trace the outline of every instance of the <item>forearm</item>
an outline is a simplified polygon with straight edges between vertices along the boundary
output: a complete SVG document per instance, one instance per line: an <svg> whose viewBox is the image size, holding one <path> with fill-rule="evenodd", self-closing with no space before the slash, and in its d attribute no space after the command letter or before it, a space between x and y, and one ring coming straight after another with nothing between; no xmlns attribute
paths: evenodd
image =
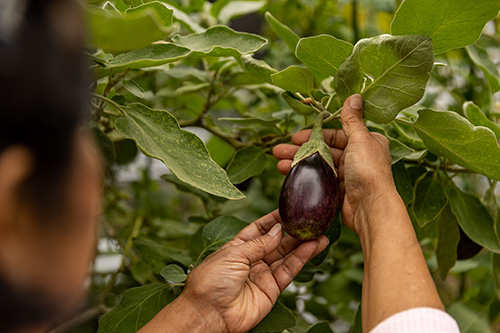
<svg viewBox="0 0 500 333"><path fill-rule="evenodd" d="M362 210L357 218L359 224L364 226L359 232L365 260L365 269L362 300L363 308L362 312L364 332L368 331L381 321L393 314L414 307L430 307L444 309L429 271L409 217L403 202L395 189L385 193L378 201L373 203L368 209Z"/></svg>
<svg viewBox="0 0 500 333"><path fill-rule="evenodd" d="M146 333L177 332L181 333L188 332L199 333L212 332L216 333L221 332L228 332L219 314L211 310L210 306L206 306L188 298L181 294L178 298L164 308L146 325L138 333Z"/></svg>

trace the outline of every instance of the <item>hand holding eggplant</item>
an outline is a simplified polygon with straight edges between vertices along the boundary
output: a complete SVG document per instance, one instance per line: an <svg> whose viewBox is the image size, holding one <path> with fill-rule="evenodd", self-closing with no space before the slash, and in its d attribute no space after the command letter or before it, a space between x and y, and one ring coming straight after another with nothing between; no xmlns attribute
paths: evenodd
<svg viewBox="0 0 500 333"><path fill-rule="evenodd" d="M341 114L342 129L323 129L323 139L330 149L334 165L338 174L338 186L340 193L340 202L343 203L342 214L344 223L359 234L365 226L358 225L353 218L358 214L368 212L373 205L379 204L383 205L381 200L386 193L395 191L391 168L391 160L388 140L380 134L369 132L363 121L362 100L360 95L353 95L345 101ZM278 170L286 175L292 167L292 160L298 151L300 146L309 140L312 130L304 130L294 134L292 138L293 145L281 144L275 147L273 151L275 157L279 159Z"/></svg>

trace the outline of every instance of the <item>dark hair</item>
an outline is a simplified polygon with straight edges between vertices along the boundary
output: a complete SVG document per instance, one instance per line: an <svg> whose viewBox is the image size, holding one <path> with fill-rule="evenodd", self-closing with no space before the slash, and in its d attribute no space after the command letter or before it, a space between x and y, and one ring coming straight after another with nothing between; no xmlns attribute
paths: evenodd
<svg viewBox="0 0 500 333"><path fill-rule="evenodd" d="M89 79L84 51L83 30L79 4L72 0L1 0L0 10L10 10L12 15L20 17L17 21L11 19L10 26L0 25L0 154L7 148L17 145L24 146L30 150L34 159L34 164L32 173L19 190L22 197L41 217L54 214L64 203L63 185L65 176L68 172L72 156L71 152L76 131L86 117L89 97ZM51 320L57 309L47 304L41 295L27 295L25 290L15 289L16 281L4 281L0 276L0 331L15 330L20 325L27 325ZM0 14L0 19L9 13L4 12Z"/></svg>
<svg viewBox="0 0 500 333"><path fill-rule="evenodd" d="M2 33L4 39L0 45L0 152L13 145L22 145L30 150L34 158L33 173L24 186L23 193L36 199L37 205L48 210L53 209L61 193L46 193L48 189L55 190L66 170L71 156L71 148L75 131L85 117L87 110L89 82L87 72L88 67L85 59L82 26L76 1L68 0L34 0L28 1L12 0L18 2L17 11L25 12L18 21L10 36Z"/></svg>

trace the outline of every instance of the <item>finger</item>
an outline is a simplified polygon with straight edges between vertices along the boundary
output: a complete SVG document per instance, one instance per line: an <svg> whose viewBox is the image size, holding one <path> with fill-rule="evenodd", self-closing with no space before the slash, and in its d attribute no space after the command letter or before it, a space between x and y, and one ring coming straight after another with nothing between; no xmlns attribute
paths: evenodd
<svg viewBox="0 0 500 333"><path fill-rule="evenodd" d="M347 137L342 129L324 129L323 134L325 142L331 147L336 147L342 149L346 148L347 142ZM312 130L304 130L296 132L291 139L292 143L297 144L295 145L300 145L308 141L310 137Z"/></svg>
<svg viewBox="0 0 500 333"><path fill-rule="evenodd" d="M270 267L273 271L273 275L281 291L283 291L291 282L304 266L313 256L318 250L321 241L319 240L310 241L303 243L281 262L277 262Z"/></svg>
<svg viewBox="0 0 500 333"><path fill-rule="evenodd" d="M231 250L237 259L239 257L248 260L248 264L251 265L256 262L262 259L277 249L281 242L283 233L282 228L280 223L276 223L271 229L268 233L257 238L249 240L242 244L238 245L231 249Z"/></svg>
<svg viewBox="0 0 500 333"><path fill-rule="evenodd" d="M348 138L355 137L366 136L369 132L363 120L363 101L361 95L356 94L349 97L345 102L342 109L341 113L341 117L342 127L344 131Z"/></svg>
<svg viewBox="0 0 500 333"><path fill-rule="evenodd" d="M280 260L287 256L289 254L301 244L303 242L299 240L290 236L291 235L288 235L284 237L283 238L281 243L275 251L265 257L264 260L268 265L271 265L278 260Z"/></svg>
<svg viewBox="0 0 500 333"><path fill-rule="evenodd" d="M290 159L289 159L280 160L277 164L278 171L282 174L285 175L290 171L291 167L293 161Z"/></svg>
<svg viewBox="0 0 500 333"><path fill-rule="evenodd" d="M292 160L300 147L296 145L285 144L281 144L274 147L273 152L274 157L281 160ZM337 166L344 151L341 149L332 146L331 150L333 159L335 165Z"/></svg>
<svg viewBox="0 0 500 333"><path fill-rule="evenodd" d="M379 133L372 133L372 136L378 141L385 147L388 149L389 149L390 143L388 139L383 135Z"/></svg>

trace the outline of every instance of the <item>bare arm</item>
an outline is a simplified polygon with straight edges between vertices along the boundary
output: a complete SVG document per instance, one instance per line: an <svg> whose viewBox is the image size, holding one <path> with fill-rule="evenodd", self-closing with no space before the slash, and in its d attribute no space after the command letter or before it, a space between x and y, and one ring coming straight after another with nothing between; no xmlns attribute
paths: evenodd
<svg viewBox="0 0 500 333"><path fill-rule="evenodd" d="M342 212L344 223L359 235L365 262L362 297L362 315L363 331L367 332L383 320L397 312L416 307L431 307L439 309L443 307L428 269L405 206L394 185L392 174L388 140L380 134L369 132L363 121L362 101L360 95L350 96L344 105L341 116L343 130L324 130L325 142L331 146L333 158L339 172L340 188L344 196ZM280 145L274 148L274 155L281 160L277 165L280 172L287 173L298 146L308 140L311 131L300 131L291 138L295 145Z"/></svg>

